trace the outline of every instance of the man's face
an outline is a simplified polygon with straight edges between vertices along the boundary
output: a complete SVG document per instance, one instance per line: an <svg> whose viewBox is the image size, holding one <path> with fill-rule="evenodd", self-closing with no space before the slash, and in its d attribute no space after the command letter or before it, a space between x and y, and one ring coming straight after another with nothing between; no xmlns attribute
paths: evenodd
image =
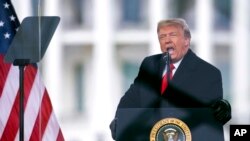
<svg viewBox="0 0 250 141"><path fill-rule="evenodd" d="M162 52L166 52L168 50L170 55L171 55L172 62L174 63L178 61L182 58L184 57L184 56L187 52L189 47L189 43L190 39L186 37L184 37L184 32L181 27L180 27L176 25L166 25L168 26L164 26L160 27L158 34L158 38L160 43L161 50Z"/></svg>

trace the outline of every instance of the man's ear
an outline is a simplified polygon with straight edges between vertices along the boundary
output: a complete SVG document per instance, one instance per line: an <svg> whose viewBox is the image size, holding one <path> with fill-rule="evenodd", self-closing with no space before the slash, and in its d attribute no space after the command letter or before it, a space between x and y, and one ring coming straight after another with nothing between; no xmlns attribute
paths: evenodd
<svg viewBox="0 0 250 141"><path fill-rule="evenodd" d="M190 40L189 38L185 38L184 44L186 45L184 46L189 46Z"/></svg>

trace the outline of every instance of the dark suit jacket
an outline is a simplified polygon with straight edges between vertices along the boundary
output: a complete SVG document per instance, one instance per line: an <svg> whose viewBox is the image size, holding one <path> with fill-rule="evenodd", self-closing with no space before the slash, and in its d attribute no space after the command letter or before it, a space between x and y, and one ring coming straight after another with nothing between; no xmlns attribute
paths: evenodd
<svg viewBox="0 0 250 141"><path fill-rule="evenodd" d="M162 74L165 66L165 64L162 59L162 54L153 55L145 58L142 63L140 68L139 73L134 82L129 89L121 99L118 108L148 108L171 107L181 107L185 108L200 107L205 107L211 104L217 100L222 99L223 95L221 74L219 70L210 64L206 62L198 57L190 50L189 50L183 59L181 63L177 69L170 83L163 96L160 94Z"/></svg>
<svg viewBox="0 0 250 141"><path fill-rule="evenodd" d="M152 127L151 127L155 120L161 118L154 115L160 115L157 110L153 113L147 112L153 110L148 110L145 108L153 108L157 109L164 108L203 108L208 107L215 101L222 99L223 95L221 74L218 69L198 57L189 49L187 53L184 57L176 71L163 96L160 94L162 77L165 64L163 60L163 54L159 54L147 57L142 62L138 75L126 93L121 99L118 106L116 117L119 121L119 115L118 109L122 109L139 108L136 118L131 119L131 115L126 114L127 118L122 115L126 121L120 121L118 123L125 122L130 124L116 137L116 119L110 125L113 138L115 138L120 141L132 140L134 141L149 140L148 136ZM200 119L195 117L199 116L199 114L189 113L192 117L188 119L195 126L202 122L193 119ZM218 129L223 133L223 129L222 126ZM223 134L217 139L220 140L223 138ZM153 119L149 116L154 114ZM146 123L150 123L147 126Z"/></svg>

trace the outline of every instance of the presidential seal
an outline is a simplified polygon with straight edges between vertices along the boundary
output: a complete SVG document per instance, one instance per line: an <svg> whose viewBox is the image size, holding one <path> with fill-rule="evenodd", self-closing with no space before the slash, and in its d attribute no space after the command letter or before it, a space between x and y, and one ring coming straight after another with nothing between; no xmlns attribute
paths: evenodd
<svg viewBox="0 0 250 141"><path fill-rule="evenodd" d="M155 124L151 130L150 137L150 141L192 141L191 134L189 127L182 121L176 118L166 118L159 121Z"/></svg>

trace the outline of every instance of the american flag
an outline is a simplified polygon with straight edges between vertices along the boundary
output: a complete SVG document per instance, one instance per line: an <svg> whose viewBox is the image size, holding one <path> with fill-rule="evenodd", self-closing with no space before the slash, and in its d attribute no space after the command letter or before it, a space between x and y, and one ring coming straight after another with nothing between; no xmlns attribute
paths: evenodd
<svg viewBox="0 0 250 141"><path fill-rule="evenodd" d="M13 141L19 139L19 68L10 64L6 64L4 61L4 56L7 51L12 39L20 24L16 15L13 7L10 0L0 0L0 141ZM24 140L36 141L40 140L49 141L63 141L64 139L60 127L58 123L55 115L53 111L52 105L47 91L39 77L39 72L36 66L32 65L25 66L24 77L24 92L25 96L24 101Z"/></svg>

